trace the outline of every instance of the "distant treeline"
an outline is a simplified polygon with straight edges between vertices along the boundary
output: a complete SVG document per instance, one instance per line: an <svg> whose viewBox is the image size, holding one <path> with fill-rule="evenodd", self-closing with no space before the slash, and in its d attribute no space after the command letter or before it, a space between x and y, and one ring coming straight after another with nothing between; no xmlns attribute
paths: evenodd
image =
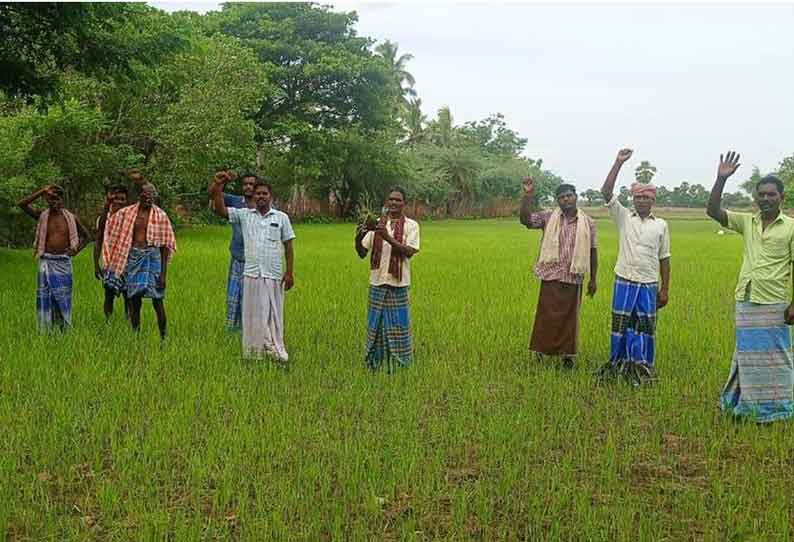
<svg viewBox="0 0 794 542"><path fill-rule="evenodd" d="M201 15L193 12L167 13L141 3L4 3L0 5L0 30L4 41L0 53L0 244L18 243L29 237L32 227L12 203L41 185L58 181L66 190L67 204L86 214L96 213L105 186L118 182L124 169L138 167L158 186L166 209L185 199L200 199L213 172L221 168L254 171L270 179L281 202L299 198L335 203L327 209L338 218L355 216L362 201L379 199L389 185L403 184L415 200L444 216L464 216L489 207L491 202L518 198L522 176L534 175L539 203L548 203L561 178L543 167L542 159L524 156L526 142L498 112L478 121L455 124L449 107L442 107L431 120L424 114L408 68L412 55L400 53L397 44L357 35L355 12L333 12L327 7L309 3L224 4L221 10Z"/></svg>

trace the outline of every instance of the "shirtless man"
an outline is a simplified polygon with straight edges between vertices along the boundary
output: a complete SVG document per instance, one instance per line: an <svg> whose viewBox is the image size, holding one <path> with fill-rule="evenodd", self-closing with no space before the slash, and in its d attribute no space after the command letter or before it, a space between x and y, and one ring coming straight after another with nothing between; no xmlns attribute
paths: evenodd
<svg viewBox="0 0 794 542"><path fill-rule="evenodd" d="M167 322L164 302L168 262L176 247L173 229L168 217L164 211L154 204L157 195L156 188L151 183L144 183L141 188L138 203L121 209L109 218L107 226L107 235L103 253L107 266L105 282L118 291L124 291L129 301L129 317L132 328L137 332L140 328L140 315L143 298L151 298L156 316L161 339L165 339Z"/></svg>
<svg viewBox="0 0 794 542"><path fill-rule="evenodd" d="M72 269L71 258L80 252L90 239L90 234L75 215L64 208L64 189L55 185L49 185L18 201L18 206L27 214L38 221L34 246L39 262L37 292L37 318L39 331L49 331L55 323L62 330L71 325L72 283ZM43 196L49 208L41 211L32 208L31 203Z"/></svg>

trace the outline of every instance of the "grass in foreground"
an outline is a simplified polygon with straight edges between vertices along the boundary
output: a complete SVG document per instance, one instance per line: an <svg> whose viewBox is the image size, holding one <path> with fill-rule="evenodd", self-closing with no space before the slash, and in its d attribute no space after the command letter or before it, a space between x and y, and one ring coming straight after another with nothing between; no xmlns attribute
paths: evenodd
<svg viewBox="0 0 794 542"><path fill-rule="evenodd" d="M75 328L66 337L42 337L34 334L35 265L30 251L1 251L0 330L0 532L9 540L683 540L790 540L794 446L790 423L764 427L733 422L719 414L716 401L728 371L733 345L733 289L742 253L739 236L715 236L715 225L702 221L672 221L673 259L671 302L658 319L658 385L638 392L621 385L596 386L591 373L607 358L612 271L617 251L612 223L599 219L600 289L595 300L583 300L580 362L568 373L530 361L526 348L539 288L530 271L538 250L538 233L525 231L513 221L439 222L422 225L422 250L412 265L416 365L391 377L366 371L362 362L368 266L354 255L350 225L297 226L296 287L286 298L287 347L292 361L289 371L240 360L240 337L223 332L228 229L217 227L181 233L166 295L171 338L160 350L151 306L145 304L142 336L132 337L119 313L109 327L102 322L100 285L93 279L87 251L76 260Z"/></svg>

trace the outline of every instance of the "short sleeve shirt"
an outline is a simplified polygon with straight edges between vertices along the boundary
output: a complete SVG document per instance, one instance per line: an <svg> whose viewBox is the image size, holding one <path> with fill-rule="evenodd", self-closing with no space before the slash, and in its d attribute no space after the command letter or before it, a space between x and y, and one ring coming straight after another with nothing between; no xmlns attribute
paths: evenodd
<svg viewBox="0 0 794 542"><path fill-rule="evenodd" d="M380 264L377 269L372 269L370 273L370 284L376 286L387 285L397 287L404 287L410 285L411 277L410 272L411 258L404 258L402 264L402 279L398 281L396 277L392 276L389 272L389 264L391 256L391 245L385 241L382 246ZM418 251L420 247L420 237L419 226L417 222L406 217L403 232L403 243L412 248ZM374 236L374 232L371 231L366 234L362 240L362 246L368 250L371 250ZM393 220L388 220L386 227L388 233L393 236Z"/></svg>
<svg viewBox="0 0 794 542"><path fill-rule="evenodd" d="M243 235L244 253L244 276L255 278L268 278L279 280L283 277L283 243L296 238L288 216L284 213L272 208L264 215L256 209L242 208L227 208L228 217L231 224L239 224Z"/></svg>
<svg viewBox="0 0 794 542"><path fill-rule="evenodd" d="M651 214L643 220L637 213L624 207L618 199L616 194L607 204L610 215L616 224L619 240L619 253L614 271L616 275L626 280L641 283L656 283L659 279L660 261L670 257L670 240L669 229L666 221Z"/></svg>
<svg viewBox="0 0 794 542"><path fill-rule="evenodd" d="M234 259L240 261L244 261L244 247L242 231L240 223L232 223L232 236L229 248L231 254ZM244 197L232 194L223 193L224 205L228 208L248 208Z"/></svg>
<svg viewBox="0 0 794 542"><path fill-rule="evenodd" d="M790 299L792 259L794 261L794 220L782 213L764 230L760 213L755 214L726 211L728 223L727 227L743 235L744 245L743 261L735 294L736 301L745 300L748 283L750 287L750 302L761 304L789 303Z"/></svg>

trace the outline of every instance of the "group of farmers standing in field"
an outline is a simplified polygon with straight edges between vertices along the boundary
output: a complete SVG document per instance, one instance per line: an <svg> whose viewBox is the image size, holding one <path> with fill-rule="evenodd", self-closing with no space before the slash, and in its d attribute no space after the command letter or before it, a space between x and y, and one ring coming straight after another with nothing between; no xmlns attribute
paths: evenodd
<svg viewBox="0 0 794 542"><path fill-rule="evenodd" d="M763 177L754 187L759 213L741 213L721 209L721 198L725 183L739 166L739 155L731 152L721 157L706 213L724 227L742 234L744 241L743 262L735 294L736 344L729 376L720 399L722 410L762 423L794 416L794 363L788 326L794 324L794 302L791 298L792 266L794 262L794 220L781 213L784 184L774 176ZM242 197L223 191L237 177L229 171L217 172L208 189L211 208L232 225L227 291L226 328L242 331L243 356L288 361L283 332L284 295L293 285L293 230L288 215L272 207L272 186L254 174L241 175ZM601 189L620 241L613 290L609 361L597 371L599 378L618 375L637 386L654 380L656 312L668 303L670 276L670 235L667 223L652 212L657 190L652 184L632 184L633 211L623 206L613 190L622 165L632 156L632 149L621 149ZM559 356L563 367L573 368L578 350L579 313L585 277L588 297L597 293L597 228L594 220L577 207L576 187L567 183L557 187L555 210L533 210L533 179L525 178L518 220L527 228L543 230L539 255L533 273L542 282L529 347L538 357ZM139 330L142 299L151 298L161 338L166 336L165 292L168 263L176 249L175 235L167 214L155 204L158 192L136 169L126 173L132 189L123 183L109 188L106 206L97 222L94 254L95 274L105 287L104 312L110 319L115 298L121 295L132 329ZM358 225L354 240L355 251L362 260L369 254L370 281L365 362L374 371L385 365L389 372L412 363L412 337L409 296L411 259L420 251L419 223L405 216L406 190L395 186L388 194L381 218ZM21 208L38 221L34 246L38 262L37 317L40 330L71 326L72 271L71 260L91 239L91 233L64 206L63 189L51 184L18 202ZM41 212L30 207L41 196L48 206Z"/></svg>

